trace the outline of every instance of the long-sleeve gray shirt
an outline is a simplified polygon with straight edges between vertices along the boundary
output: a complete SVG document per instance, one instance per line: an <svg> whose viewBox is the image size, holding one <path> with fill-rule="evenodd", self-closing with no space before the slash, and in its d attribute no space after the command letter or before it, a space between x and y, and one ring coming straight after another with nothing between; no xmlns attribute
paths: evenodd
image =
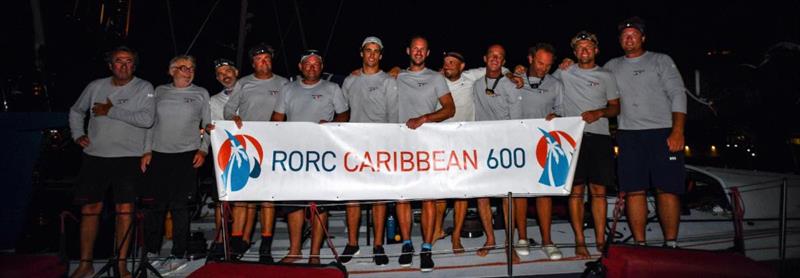
<svg viewBox="0 0 800 278"><path fill-rule="evenodd" d="M348 76L344 81L342 88L343 95L349 104L350 112L350 122L369 123L398 123L398 100L396 80L383 71L373 74L362 74L358 76L352 75Z"/></svg>
<svg viewBox="0 0 800 278"><path fill-rule="evenodd" d="M673 60L668 55L648 51L641 56L633 58L619 57L611 60L603 67L614 73L619 88L621 99L621 110L618 119L620 129L637 130L647 129L668 128L672 127L672 112L687 113L687 100L684 84L680 74Z"/></svg>
<svg viewBox="0 0 800 278"><path fill-rule="evenodd" d="M548 74L544 76L543 80L537 77L526 76L524 79L524 86L521 88L522 92L522 118L527 119L544 118L550 113L562 114L561 108L563 100L563 85L560 79ZM532 84L539 84L537 88L533 88Z"/></svg>
<svg viewBox="0 0 800 278"><path fill-rule="evenodd" d="M345 113L349 108L348 104L339 86L335 83L324 80L320 80L316 83L312 85L303 84L301 78L287 84L281 91L281 97L275 107L274 112L286 114L286 121L293 122L308 122L317 123L321 120L330 121L334 119L335 114Z"/></svg>
<svg viewBox="0 0 800 278"><path fill-rule="evenodd" d="M135 77L124 86L116 86L112 84L111 77L94 80L85 89L70 110L69 123L73 140L87 134L90 144L82 151L89 155L101 157L138 157L144 154L146 131L153 123L155 107L153 87L149 82ZM96 103L106 103L109 99L113 105L106 116L96 116L88 110ZM88 132L84 129L84 121L88 111L89 115Z"/></svg>
<svg viewBox="0 0 800 278"><path fill-rule="evenodd" d="M475 121L482 121L519 119L522 117L521 100L521 92L514 83L504 76L500 76L500 80L486 77L475 80L473 87L473 98L475 110ZM487 94L487 88L491 88L494 86L492 94ZM497 86L493 85L497 82Z"/></svg>
<svg viewBox="0 0 800 278"><path fill-rule="evenodd" d="M156 109L154 125L147 133L147 140L145 146L145 152L154 151L165 153L178 153L198 150L208 153L208 143L207 137L201 135L200 128L210 122L209 95L206 89L193 84L184 88L178 88L171 84L157 86L155 91L156 101Z"/></svg>
<svg viewBox="0 0 800 278"><path fill-rule="evenodd" d="M289 81L285 78L274 74L271 78L263 80L255 78L253 74L238 79L233 92L225 106L224 111L224 118L230 121L237 112L243 121L270 121L275 106L280 96L281 88Z"/></svg>
<svg viewBox="0 0 800 278"><path fill-rule="evenodd" d="M591 69L580 69L576 63L565 70L558 70L554 75L562 80L565 89L563 104L564 116L580 116L583 112L595 110L607 107L608 101L620 98L617 87L616 80L611 72L597 66ZM584 131L597 134L610 135L608 119L604 117L592 123L586 125Z"/></svg>

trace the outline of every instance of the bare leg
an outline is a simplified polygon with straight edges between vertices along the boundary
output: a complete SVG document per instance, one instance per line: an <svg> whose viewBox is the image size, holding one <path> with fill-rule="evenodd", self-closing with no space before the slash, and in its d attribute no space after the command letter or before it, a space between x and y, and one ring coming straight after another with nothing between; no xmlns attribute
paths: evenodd
<svg viewBox="0 0 800 278"><path fill-rule="evenodd" d="M400 233L403 240L410 240L412 220L411 204L407 201L398 201L396 207L396 211L398 223L400 226Z"/></svg>
<svg viewBox="0 0 800 278"><path fill-rule="evenodd" d="M551 237L552 210L552 198L543 196L536 198L536 205L538 221L539 229L541 234L542 240L542 245L552 245L553 243Z"/></svg>
<svg viewBox="0 0 800 278"><path fill-rule="evenodd" d="M434 237L434 230L436 215L436 200L426 200L422 202L422 215L421 224L423 231L423 239L424 243L433 243Z"/></svg>
<svg viewBox="0 0 800 278"><path fill-rule="evenodd" d="M318 215L312 215L312 241L309 260L309 264L320 264L320 250L325 237L324 229L323 228L327 223L327 212L323 212Z"/></svg>
<svg viewBox="0 0 800 278"><path fill-rule="evenodd" d="M435 224L433 235L434 235L432 244L434 244L436 240L440 239L446 236L443 227L444 215L446 211L447 204L447 200L435 200L435 220L434 224Z"/></svg>
<svg viewBox="0 0 800 278"><path fill-rule="evenodd" d="M477 251L477 255L483 257L487 255L494 247L496 245L496 241L494 235L492 221L492 213L489 198L478 198L477 200L478 210L480 218L484 231L486 235L486 241L483 247Z"/></svg>
<svg viewBox="0 0 800 278"><path fill-rule="evenodd" d="M586 249L585 238L583 229L584 209L584 200L583 198L585 190L585 185L573 185L572 190L568 201L571 223L574 232L576 245L575 252L576 258L583 259L589 258L590 255L587 248Z"/></svg>
<svg viewBox="0 0 800 278"><path fill-rule="evenodd" d="M596 248L601 253L605 245L605 229L607 218L607 209L606 190L605 186L597 184L590 184L592 213L595 228L596 244Z"/></svg>
<svg viewBox="0 0 800 278"><path fill-rule="evenodd" d="M215 206L215 231L219 231L222 226L222 218L220 206L223 204L221 202L217 202ZM222 233L217 233L215 240L216 243L222 242Z"/></svg>
<svg viewBox="0 0 800 278"><path fill-rule="evenodd" d="M518 234L519 239L527 240L528 236L527 235L527 207L528 203L527 198L514 198L514 214L515 224L517 228Z"/></svg>
<svg viewBox="0 0 800 278"><path fill-rule="evenodd" d="M657 197L657 210L665 241L672 240L677 240L680 218L680 199L678 195L670 193L663 192L659 190Z"/></svg>
<svg viewBox="0 0 800 278"><path fill-rule="evenodd" d="M273 229L275 216L275 208L273 202L262 202L261 205L261 212L260 219L262 227L261 230L261 235L264 237L271 237L273 233ZM249 238L247 238L249 243Z"/></svg>
<svg viewBox="0 0 800 278"><path fill-rule="evenodd" d="M121 277L128 277L131 275L127 268L127 257L131 239L132 232L128 231L132 221L131 214L133 210L133 203L123 203L114 205L117 214L116 219L116 246L120 246L118 251L119 253L118 269Z"/></svg>
<svg viewBox="0 0 800 278"><path fill-rule="evenodd" d="M254 229L255 223L255 217L256 213L257 205L256 203L248 202L246 206L246 217L244 222L244 226L242 236L244 241L249 244L252 239L252 234ZM262 222L262 226L264 225Z"/></svg>
<svg viewBox="0 0 800 278"><path fill-rule="evenodd" d="M454 210L453 214L454 228L452 233L451 238L453 253L456 254L464 253L465 251L460 241L460 237L464 222L468 205L467 200L462 199L458 199L454 201Z"/></svg>
<svg viewBox="0 0 800 278"><path fill-rule="evenodd" d="M637 243L646 241L645 233L646 219L647 214L646 197L645 191L639 191L635 192L631 192L627 193L626 198L627 216L629 225L635 240Z"/></svg>
<svg viewBox="0 0 800 278"><path fill-rule="evenodd" d="M103 204L102 202L83 205L81 209L82 216L80 226L80 263L77 269L72 273L71 277L82 277L90 275L94 272L92 261L93 257L93 253L94 243L98 232L99 214L102 210Z"/></svg>
<svg viewBox="0 0 800 278"><path fill-rule="evenodd" d="M302 258L302 254L301 249L302 231L304 222L304 210L300 209L290 213L287 216L288 226L288 230L290 238L290 244L289 251L286 257L281 260L281 263L292 263Z"/></svg>
<svg viewBox="0 0 800 278"><path fill-rule="evenodd" d="M358 237L360 224L361 210L361 206L357 203L350 203L346 205L346 219L348 231L348 241L347 245L354 246L358 246Z"/></svg>
<svg viewBox="0 0 800 278"><path fill-rule="evenodd" d="M384 239L385 231L386 209L386 203L375 203L372 208L373 212L373 220L374 242L374 247L382 246Z"/></svg>
<svg viewBox="0 0 800 278"><path fill-rule="evenodd" d="M243 202L233 202L232 214L233 220L231 231L231 236L243 236L244 230L245 230L247 209L247 203Z"/></svg>

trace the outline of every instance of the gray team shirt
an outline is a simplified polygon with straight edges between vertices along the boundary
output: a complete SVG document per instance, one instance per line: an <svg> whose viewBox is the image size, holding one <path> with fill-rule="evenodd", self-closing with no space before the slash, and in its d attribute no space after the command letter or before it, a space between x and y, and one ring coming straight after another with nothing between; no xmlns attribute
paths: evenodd
<svg viewBox="0 0 800 278"><path fill-rule="evenodd" d="M430 113L435 112L439 103L439 98L449 93L446 81L443 75L427 68L417 72L405 70L400 73L397 78L399 107L399 122L404 123L411 119Z"/></svg>
<svg viewBox="0 0 800 278"><path fill-rule="evenodd" d="M275 74L270 78L265 80L258 79L252 74L238 80L234 88L234 90L224 109L224 119L231 120L238 110L238 114L243 121L270 121L273 110L280 96L281 88L289 81L285 78Z"/></svg>
<svg viewBox="0 0 800 278"><path fill-rule="evenodd" d="M579 116L584 112L603 108L607 107L607 101L620 98L617 87L616 81L613 75L610 71L596 66L591 69L580 69L576 63L565 70L558 70L555 75L562 80L564 87L563 111L563 116ZM592 123L585 126L584 132L606 135L610 135L608 121L608 119L603 117Z"/></svg>
<svg viewBox="0 0 800 278"><path fill-rule="evenodd" d="M487 84L490 89L497 79L484 77L475 81L473 85L473 98L475 110L475 121L482 121L519 119L522 117L521 96L521 90L517 89L515 84L506 77L501 75L496 87L494 87L494 94L489 96L486 92Z"/></svg>
<svg viewBox="0 0 800 278"><path fill-rule="evenodd" d="M563 92L563 85L560 79L548 74L542 80L537 77L527 76L524 78L524 87L521 88L521 96L522 118L527 119L544 118L551 113L562 114L561 107ZM538 88L533 88L530 84L539 84Z"/></svg>
<svg viewBox="0 0 800 278"><path fill-rule="evenodd" d="M208 138L200 135L199 129L210 122L209 95L206 89L193 84L185 88L177 88L172 84L157 86L155 91L156 101L156 109L154 125L147 133L147 140L145 146L145 152L154 151L165 153L178 153L198 150L208 153Z"/></svg>
<svg viewBox="0 0 800 278"><path fill-rule="evenodd" d="M343 95L342 91L337 84L325 80L321 80L313 85L304 85L301 80L296 80L289 83L281 89L281 97L275 107L275 112L281 113L286 115L286 120L292 122L310 122L317 123L321 120L332 121L335 115L341 113L345 112L349 109L348 104Z"/></svg>
<svg viewBox="0 0 800 278"><path fill-rule="evenodd" d="M348 101L350 109L350 122L369 123L398 123L398 100L396 80L381 70L380 72L368 75L363 73L359 76L351 75L346 78L343 83L342 90L344 97Z"/></svg>
<svg viewBox="0 0 800 278"><path fill-rule="evenodd" d="M84 127L84 120L88 111L90 115L88 126L88 137L91 143L82 151L89 155L101 157L139 157L143 155L146 134L146 130L152 126L153 122L155 107L153 88L150 82L135 77L124 86L114 86L110 77L94 80L86 87L74 105L70 108L69 121L72 137L76 139L86 134ZM105 103L109 98L114 105L106 116L96 116L89 111L94 103Z"/></svg>
<svg viewBox="0 0 800 278"><path fill-rule="evenodd" d="M667 55L654 52L647 52L641 56L634 58L617 57L605 64L604 68L613 72L618 84L621 97L621 111L618 118L620 129L636 130L647 129L672 128L672 112L687 113L685 88L681 76L673 60Z"/></svg>

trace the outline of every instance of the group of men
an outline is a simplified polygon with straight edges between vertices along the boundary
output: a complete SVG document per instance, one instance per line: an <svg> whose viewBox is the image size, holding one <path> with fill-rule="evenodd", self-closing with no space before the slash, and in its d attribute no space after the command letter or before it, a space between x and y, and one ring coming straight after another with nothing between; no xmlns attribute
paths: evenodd
<svg viewBox="0 0 800 278"><path fill-rule="evenodd" d="M554 47L545 43L536 44L527 54L528 66L518 66L513 73L504 68L506 55L503 45L490 45L483 57L486 67L467 70L464 56L456 51L445 52L441 72L425 67L430 51L427 38L413 36L406 49L410 64L404 71L382 72L380 62L385 47L378 37L367 37L359 47L363 66L346 78L342 86L322 79L323 58L317 51L306 51L297 63L302 76L293 82L272 72L273 48L261 43L248 51L254 73L238 79L239 69L228 59L215 60L216 78L225 88L210 99L207 90L192 84L196 62L192 56L176 56L168 66L173 82L153 89L151 83L132 76L138 59L135 52L123 46L110 52L107 60L113 76L91 82L71 109L70 124L74 140L85 149L76 200L82 206L81 239L81 262L73 277L84 277L92 274L92 250L104 193L109 186L113 189L117 215L117 243L130 242L123 237L130 224L134 200L139 194L150 213L145 222L146 250L154 261L160 251L165 211L171 211L174 223L173 246L170 257L157 260L161 271L175 271L185 262L189 222L186 206L194 194L194 178L208 151L208 136L201 135L213 129L212 120L233 120L239 128L253 121L400 123L413 130L427 123L450 121L484 121L578 116L586 122L579 159L568 204L575 237L575 255L579 258L590 257L583 230L584 194L588 183L597 251L605 246L606 201L604 188L614 182L614 154L608 119L617 116L619 127L616 138L619 147L618 172L620 190L626 193L628 221L637 244L645 244L646 191L655 187L659 218L664 232L665 244L676 248L679 218L679 196L684 190L683 148L686 101L683 82L673 61L667 55L644 50L645 24L637 16L619 24L619 43L626 54L598 67L595 60L599 50L597 36L582 30L570 41L576 60L565 59L552 75L550 70L556 59ZM280 261L287 264L301 259L302 230L306 217L301 203L234 203L230 245L235 258L250 248L256 208L260 205L261 239L259 262L272 263L272 234L276 215L287 215L290 244L288 255ZM446 200L422 200L422 241L419 257L420 271L433 271L432 249L436 240L446 235L441 226ZM506 229L517 229L518 241L504 245L515 249L514 262L529 254L527 228L527 198L514 198L513 223L506 223ZM552 197L537 197L535 201L543 251L549 259L559 260L563 255L550 236ZM412 213L410 202L400 201L396 204L402 247L397 263L410 268L415 252L411 239ZM344 264L360 253L358 238L361 208L357 202L346 205L348 240L339 260ZM373 204L374 242L372 255L377 266L390 263L383 248L387 205L380 202ZM486 242L476 253L483 257L496 247L489 198L477 198L478 210L486 235ZM312 235L309 263L318 264L328 214L324 210L310 220ZM464 253L460 238L468 200L454 200L454 227L451 238L454 253ZM127 247L122 244L119 255L121 276L126 276ZM83 123L89 109L88 135Z"/></svg>

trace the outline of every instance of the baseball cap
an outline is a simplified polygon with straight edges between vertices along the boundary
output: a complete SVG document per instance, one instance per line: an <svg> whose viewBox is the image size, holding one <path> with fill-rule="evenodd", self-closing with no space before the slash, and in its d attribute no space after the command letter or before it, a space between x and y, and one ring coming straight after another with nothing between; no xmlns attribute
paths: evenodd
<svg viewBox="0 0 800 278"><path fill-rule="evenodd" d="M444 58L448 57L452 57L457 59L461 61L462 63L465 62L465 59L462 54L459 53L454 51L447 51L449 52L444 52Z"/></svg>
<svg viewBox="0 0 800 278"><path fill-rule="evenodd" d="M221 58L213 61L214 65L215 70L216 69L223 66L230 66L234 68L237 68L234 62L228 59L222 58Z"/></svg>
<svg viewBox="0 0 800 278"><path fill-rule="evenodd" d="M370 36L366 38L365 38L361 46L362 48L369 43L373 43L377 44L380 48L381 50L383 49L383 45L381 40L378 38L374 36Z"/></svg>
<svg viewBox="0 0 800 278"><path fill-rule="evenodd" d="M579 41L586 40L592 41L595 45L598 45L598 40L595 34L589 32L584 30L577 33L572 39L570 44L572 48L575 48L575 46Z"/></svg>
<svg viewBox="0 0 800 278"><path fill-rule="evenodd" d="M618 31L621 33L624 29L628 28L632 28L637 29L643 36L645 33L645 25L644 20L637 16L635 16L625 20L618 25Z"/></svg>
<svg viewBox="0 0 800 278"><path fill-rule="evenodd" d="M310 49L308 50L306 50L302 55L300 59L300 63L304 62L306 59L312 56L317 56L320 60L321 62L323 59L324 58L320 55L318 50Z"/></svg>
<svg viewBox="0 0 800 278"><path fill-rule="evenodd" d="M250 48L249 53L249 54L251 58L257 55L261 54L266 53L270 54L270 56L274 56L274 48L268 44L260 43Z"/></svg>

